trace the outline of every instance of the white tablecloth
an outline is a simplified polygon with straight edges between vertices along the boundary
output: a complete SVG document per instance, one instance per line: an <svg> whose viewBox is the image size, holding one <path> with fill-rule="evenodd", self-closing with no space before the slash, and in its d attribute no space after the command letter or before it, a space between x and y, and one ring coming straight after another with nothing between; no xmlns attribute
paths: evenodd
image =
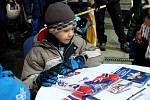
<svg viewBox="0 0 150 100"><path fill-rule="evenodd" d="M95 67L91 68L87 68L79 70L77 70L81 72L81 73L72 77L70 77L67 81L71 82L75 82L79 80L83 79L83 78L88 76L89 78L93 79L97 76L102 74L103 73L113 73L119 69L119 68L124 67L130 68L150 73L150 68L146 67L136 66L132 65L118 64L102 64L102 65ZM150 100L150 86L146 85L149 84L150 84L150 80L141 88L133 87L129 90L118 94L114 94L109 92L106 90L104 90L99 93L95 95L93 95L101 100L125 100L133 94L145 87L146 89L141 93L145 94L141 96L137 99L135 100ZM72 92L58 88L54 86L50 87L41 87L37 94L36 99L34 100L62 100L62 98L64 98L68 96Z"/></svg>

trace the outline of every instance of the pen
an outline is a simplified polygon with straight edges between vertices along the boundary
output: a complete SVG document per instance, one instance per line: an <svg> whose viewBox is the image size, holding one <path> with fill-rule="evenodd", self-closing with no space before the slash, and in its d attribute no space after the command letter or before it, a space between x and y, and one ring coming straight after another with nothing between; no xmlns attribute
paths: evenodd
<svg viewBox="0 0 150 100"><path fill-rule="evenodd" d="M129 97L129 98L126 99L129 100L133 97L140 93L147 88L144 88L142 89Z"/></svg>

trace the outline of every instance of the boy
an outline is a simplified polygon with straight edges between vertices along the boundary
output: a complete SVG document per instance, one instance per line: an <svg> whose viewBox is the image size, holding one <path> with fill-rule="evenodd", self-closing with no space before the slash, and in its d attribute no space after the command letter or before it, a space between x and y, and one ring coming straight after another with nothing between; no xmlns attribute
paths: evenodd
<svg viewBox="0 0 150 100"><path fill-rule="evenodd" d="M24 64L22 75L22 79L29 89L33 90L37 90L38 89L42 86L51 86L51 85L56 83L58 78L57 77L58 73L59 74L63 75L80 68L87 67L94 67L100 65L102 62L102 58L101 51L96 47L95 47L88 43L79 36L75 34L74 33L74 28L76 27L76 23L74 20L74 14L73 12L68 5L64 2L57 2L50 5L49 6L45 14L45 22L47 26L47 27L43 29L34 37L33 46L33 47L27 55L25 59Z"/></svg>

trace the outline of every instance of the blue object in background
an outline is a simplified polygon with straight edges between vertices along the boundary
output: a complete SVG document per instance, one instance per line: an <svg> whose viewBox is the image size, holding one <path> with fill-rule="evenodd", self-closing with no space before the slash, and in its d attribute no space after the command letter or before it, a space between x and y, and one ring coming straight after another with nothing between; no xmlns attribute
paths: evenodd
<svg viewBox="0 0 150 100"><path fill-rule="evenodd" d="M32 47L34 36L30 36L32 37L27 38L24 43L23 45L23 49L24 57L25 57Z"/></svg>
<svg viewBox="0 0 150 100"><path fill-rule="evenodd" d="M41 18L33 18L32 26L33 28L32 32L32 36L34 36L38 33L42 26L42 23Z"/></svg>
<svg viewBox="0 0 150 100"><path fill-rule="evenodd" d="M0 63L0 100L30 100L30 93L28 89L27 89L23 83L23 82L18 79L16 79L11 71L7 70L1 70L3 69Z"/></svg>

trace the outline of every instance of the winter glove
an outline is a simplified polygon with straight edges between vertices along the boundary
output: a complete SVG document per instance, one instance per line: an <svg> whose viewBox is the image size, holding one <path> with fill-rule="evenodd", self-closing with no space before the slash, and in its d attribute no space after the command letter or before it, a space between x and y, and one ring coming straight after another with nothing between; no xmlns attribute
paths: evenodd
<svg viewBox="0 0 150 100"><path fill-rule="evenodd" d="M73 59L69 59L61 65L60 69L60 73L58 74L64 75L68 73L77 69L83 68L85 63L87 59L87 56L83 56L82 55L78 56Z"/></svg>
<svg viewBox="0 0 150 100"><path fill-rule="evenodd" d="M41 86L45 86L46 87L50 86L54 84L56 84L56 83L58 79L57 74L58 76L58 72L59 68L58 70L59 67L57 66L55 66L53 67L48 70L41 72L39 76L37 77L36 82L38 87L40 88Z"/></svg>

